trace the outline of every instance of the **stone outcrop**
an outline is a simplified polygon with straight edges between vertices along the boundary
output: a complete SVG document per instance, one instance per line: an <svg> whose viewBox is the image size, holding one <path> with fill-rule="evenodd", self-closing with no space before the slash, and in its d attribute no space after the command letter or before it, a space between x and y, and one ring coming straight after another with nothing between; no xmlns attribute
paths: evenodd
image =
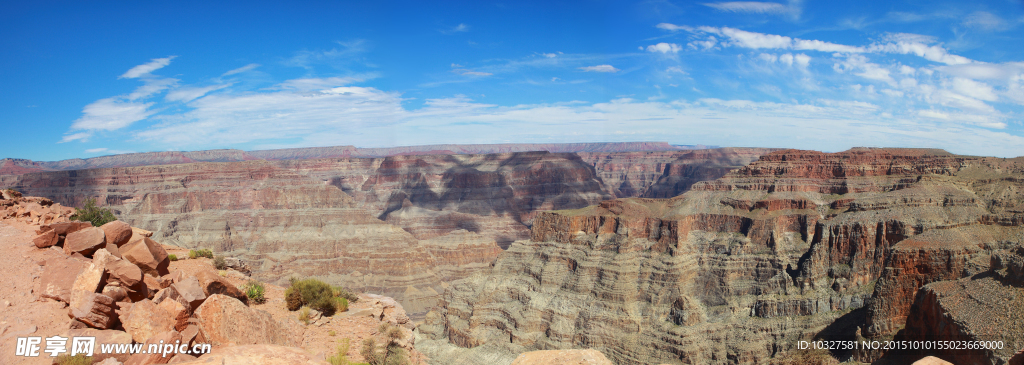
<svg viewBox="0 0 1024 365"><path fill-rule="evenodd" d="M195 312L195 316L198 320L199 328L206 339L212 344L220 346L263 344L272 344L286 346L294 346L296 335L276 321L267 313L261 310L251 309L237 299L222 295L214 294L207 298Z"/></svg>
<svg viewBox="0 0 1024 365"><path fill-rule="evenodd" d="M715 181L694 184L689 192L667 200L638 198L607 201L586 208L539 214L534 218L530 240L515 242L498 258L489 272L455 282L443 293L441 307L425 317L416 346L438 363L468 359L507 359L505 354L547 349L596 348L617 364L668 363L753 363L795 350L798 339L889 339L904 325L922 286L977 275L990 269L989 255L1020 245L1024 232L1018 222L1024 197L1024 160L956 156L937 150L856 149L840 153L786 150L774 152ZM844 361L854 355L872 361L885 353L833 353Z"/></svg>
<svg viewBox="0 0 1024 365"><path fill-rule="evenodd" d="M1009 252L1002 252L992 255L992 265L989 271L958 280L934 282L921 288L914 301L904 329L895 334L894 340L919 341L964 341L968 343L994 344L994 341L1002 341L1000 348L973 348L891 351L882 358L882 362L893 363L923 355L933 355L957 364L1003 364L1017 360L1011 360L1019 350L1024 349L1024 284L1021 280L1021 265L1024 261L1024 248L1019 247Z"/></svg>

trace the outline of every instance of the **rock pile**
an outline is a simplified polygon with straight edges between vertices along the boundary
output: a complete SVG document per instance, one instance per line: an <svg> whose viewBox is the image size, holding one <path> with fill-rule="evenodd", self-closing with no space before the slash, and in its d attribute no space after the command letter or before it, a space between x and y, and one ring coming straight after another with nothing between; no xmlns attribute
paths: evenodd
<svg viewBox="0 0 1024 365"><path fill-rule="evenodd" d="M54 203L51 199L40 197L23 197L21 193L14 190L5 189L0 191L0 219L14 219L23 222L35 224L46 224L60 222L68 222L68 217L75 213L75 208L61 206L59 203Z"/></svg>
<svg viewBox="0 0 1024 365"><path fill-rule="evenodd" d="M295 347L295 334L264 311L250 308L245 294L211 267L193 274L169 270L169 255L163 246L150 238L152 233L116 220L96 228L87 222L67 221L73 209L61 207L43 198L24 197L10 191L4 191L4 205L8 202L5 219L15 219L25 223L49 222L38 226L33 244L39 249L53 250L64 254L45 261L38 297L67 303L69 322L67 336L95 336L98 343L179 343L191 346L197 342L220 346L270 344ZM187 353L164 357L159 354L97 354L92 361L107 364L151 364L188 361L196 359ZM41 214L37 207L48 207Z"/></svg>

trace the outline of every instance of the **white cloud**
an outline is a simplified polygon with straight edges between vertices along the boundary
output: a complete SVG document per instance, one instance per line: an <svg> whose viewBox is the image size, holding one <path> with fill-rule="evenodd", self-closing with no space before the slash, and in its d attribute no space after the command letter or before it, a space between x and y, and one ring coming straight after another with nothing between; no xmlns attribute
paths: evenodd
<svg viewBox="0 0 1024 365"><path fill-rule="evenodd" d="M136 66L130 69L118 78L137 78L149 75L152 72L168 65L176 56L169 56L169 57L153 59L149 62L141 65Z"/></svg>
<svg viewBox="0 0 1024 365"><path fill-rule="evenodd" d="M361 82L374 77L370 75L366 77L340 77L318 78L305 78L288 80L278 85L278 88L294 90L302 92L309 91L318 91L351 84L357 82Z"/></svg>
<svg viewBox="0 0 1024 365"><path fill-rule="evenodd" d="M581 67L577 68L583 71L590 72L595 72L612 73L620 71L620 70L610 65L604 64L606 65L601 65Z"/></svg>
<svg viewBox="0 0 1024 365"><path fill-rule="evenodd" d="M990 85L972 80L963 78L954 78L952 84L953 90L961 94L985 101L996 101L998 98L994 89Z"/></svg>
<svg viewBox="0 0 1024 365"><path fill-rule="evenodd" d="M717 9L722 11L737 12L762 13L783 13L789 10L787 6L782 4L769 2L760 2L738 1L736 2L703 3L703 5Z"/></svg>
<svg viewBox="0 0 1024 365"><path fill-rule="evenodd" d="M171 78L150 78L145 78L145 83L127 96L127 99L132 100L137 100L143 98L145 98L169 88L176 84L179 80Z"/></svg>
<svg viewBox="0 0 1024 365"><path fill-rule="evenodd" d="M795 62L799 67L804 68L808 67L811 60L811 57L801 53L802 54L797 54L793 57Z"/></svg>
<svg viewBox="0 0 1024 365"><path fill-rule="evenodd" d="M77 133L66 134L59 143L63 143L72 141L79 140L85 141L92 136L92 132L79 132Z"/></svg>
<svg viewBox="0 0 1024 365"><path fill-rule="evenodd" d="M250 64L231 70L227 71L220 76L224 77L245 72L252 70L260 66L259 64L254 63L250 63Z"/></svg>
<svg viewBox="0 0 1024 365"><path fill-rule="evenodd" d="M154 103L146 103L122 100L122 99L116 97L112 98L101 99L86 106L83 110L83 115L72 123L71 130L106 130L110 131L124 128L137 121L143 120L154 113L147 109Z"/></svg>
<svg viewBox="0 0 1024 365"><path fill-rule="evenodd" d="M833 69L837 72L841 73L850 72L856 75L872 80L881 81L896 87L896 81L890 76L889 71L877 64L869 62L868 58L862 55L851 55L837 62L833 65Z"/></svg>
<svg viewBox="0 0 1024 365"><path fill-rule="evenodd" d="M557 54L553 53L542 53L542 55L548 58L552 58L557 57Z"/></svg>
<svg viewBox="0 0 1024 365"><path fill-rule="evenodd" d="M943 47L936 45L929 45L919 42L900 41L898 42L882 44L875 44L870 47L871 52L880 52L904 54L912 54L934 62L944 63L948 65L968 64L974 61L962 56L950 54Z"/></svg>
<svg viewBox="0 0 1024 365"><path fill-rule="evenodd" d="M92 149L88 149L84 151L87 153L96 153L103 152L107 150L107 148L94 148Z"/></svg>
<svg viewBox="0 0 1024 365"><path fill-rule="evenodd" d="M663 30L672 31L678 31L682 30L689 31L693 32L693 28L688 26L681 26L669 23L660 23L656 25L656 27Z"/></svg>
<svg viewBox="0 0 1024 365"><path fill-rule="evenodd" d="M169 92L165 97L165 100L175 102L187 102L203 96L210 92L230 86L230 84L219 84L217 85L212 85L204 87L182 87Z"/></svg>
<svg viewBox="0 0 1024 365"><path fill-rule="evenodd" d="M666 43L662 42L654 45L650 45L645 48L649 52L672 53L677 53L683 49L680 45L672 43Z"/></svg>

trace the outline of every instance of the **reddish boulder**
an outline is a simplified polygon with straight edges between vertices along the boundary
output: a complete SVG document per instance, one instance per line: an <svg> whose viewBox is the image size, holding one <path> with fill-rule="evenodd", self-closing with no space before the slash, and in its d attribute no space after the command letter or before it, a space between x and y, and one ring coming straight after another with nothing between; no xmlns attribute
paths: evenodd
<svg viewBox="0 0 1024 365"><path fill-rule="evenodd" d="M293 346L295 336L282 324L278 322L267 312L251 308L234 298L218 294L213 294L196 310L195 317L199 322L200 331L205 339L215 346L225 346L247 344L275 344L289 346Z"/></svg>
<svg viewBox="0 0 1024 365"><path fill-rule="evenodd" d="M54 224L45 225L40 227L40 231L53 230L57 234L61 236L65 236L76 231L87 228L92 227L91 223L87 222L71 221L73 222L52 223Z"/></svg>
<svg viewBox="0 0 1024 365"><path fill-rule="evenodd" d="M169 262L168 255L161 245L148 238L144 238L130 242L120 248L122 257L130 261L139 267L142 271L155 277L166 275L170 272L168 270Z"/></svg>
<svg viewBox="0 0 1024 365"><path fill-rule="evenodd" d="M221 277L215 272L207 270L196 273L196 278L200 286L204 293L208 298L215 294L219 294L229 296L247 304L248 298L245 294L234 285L224 278Z"/></svg>
<svg viewBox="0 0 1024 365"><path fill-rule="evenodd" d="M127 291L123 288L119 286L107 285L102 289L101 294L105 295L112 298L116 302L120 302L124 301L127 297Z"/></svg>
<svg viewBox="0 0 1024 365"><path fill-rule="evenodd" d="M158 306L168 312L174 322L173 328L178 331L184 330L188 324L188 320L191 313L188 307L175 300L163 300L158 303Z"/></svg>
<svg viewBox="0 0 1024 365"><path fill-rule="evenodd" d="M178 282L177 282L171 286L184 302L188 304L193 311L198 308L207 297L197 278L191 276Z"/></svg>
<svg viewBox="0 0 1024 365"><path fill-rule="evenodd" d="M112 298L105 295L93 293L82 293L77 300L73 300L69 310L69 317L77 320L93 328L106 329L113 328L117 323L118 318L115 312L115 302Z"/></svg>
<svg viewBox="0 0 1024 365"><path fill-rule="evenodd" d="M103 225L100 227L105 234L107 241L119 247L126 244L132 236L132 229L127 223L120 221L113 221Z"/></svg>
<svg viewBox="0 0 1024 365"><path fill-rule="evenodd" d="M33 242L37 248L47 248L53 246L57 244L59 240L59 236L54 231L50 230L42 233L33 240Z"/></svg>
<svg viewBox="0 0 1024 365"><path fill-rule="evenodd" d="M140 343L150 339L160 333L170 331L174 329L175 319L173 315L152 301L147 299L133 304L128 308L122 305L122 316L121 320L124 328L132 337L135 342Z"/></svg>
<svg viewBox="0 0 1024 365"><path fill-rule="evenodd" d="M85 256L89 257L97 250L104 247L106 242L103 230L96 227L90 227L68 234L65 240L64 247L65 254L70 255L74 253L79 253Z"/></svg>
<svg viewBox="0 0 1024 365"><path fill-rule="evenodd" d="M41 279L39 292L41 297L48 298L61 301L66 303L70 303L70 295L71 289L78 276L89 264L69 257L59 257L47 260Z"/></svg>
<svg viewBox="0 0 1024 365"><path fill-rule="evenodd" d="M127 287L132 287L143 281L143 274L140 268L126 260L112 260L106 266L106 270L111 280L116 280Z"/></svg>

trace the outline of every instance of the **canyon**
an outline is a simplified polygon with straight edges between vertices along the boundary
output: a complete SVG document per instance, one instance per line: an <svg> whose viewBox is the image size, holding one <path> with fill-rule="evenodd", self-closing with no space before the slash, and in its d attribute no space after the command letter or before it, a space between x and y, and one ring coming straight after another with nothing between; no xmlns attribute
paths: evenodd
<svg viewBox="0 0 1024 365"><path fill-rule="evenodd" d="M534 219L530 240L517 241L499 256L490 270L450 284L438 308L428 313L419 329L418 349L439 362L503 362L523 351L591 347L620 364L681 363L752 364L801 355L796 343L802 340L1003 340L1006 347L998 350L916 351L847 350L830 353L836 359L902 365L931 354L965 363L998 364L1024 360L1014 353L1024 347L1020 283L1024 227L1024 158L1008 159L958 156L939 150L901 149L856 149L839 153L789 150L773 152L716 180L694 184L687 193L668 199L630 198L609 200L584 208L539 213Z"/></svg>
<svg viewBox="0 0 1024 365"><path fill-rule="evenodd" d="M93 197L133 226L153 231L154 240L186 248L212 248L217 254L240 259L261 280L285 284L290 276L315 277L356 291L393 296L417 323L415 347L433 363L513 363L523 352L594 348L616 364L683 363L754 364L812 355L822 363L839 360L887 364L909 363L928 355L960 363L1003 364L1024 361L1024 295L1024 157L1009 159L955 155L935 149L859 148L837 153L753 148L682 149L643 145L624 151L596 144L567 146L557 152L510 149L486 154L461 153L480 149L430 146L390 152L388 156L354 157L347 147L242 152L227 160L139 165L150 160L132 157L128 166L60 170L44 163L5 162L0 185L71 207ZM1004 349L943 351L862 349L809 352L796 348L800 340L890 341L951 340L1004 340ZM206 151L189 156L222 156L228 153Z"/></svg>
<svg viewBox="0 0 1024 365"><path fill-rule="evenodd" d="M343 147L295 150L239 152L213 151L120 155L88 162L92 164L119 163L129 166L47 171L11 170L0 176L0 186L13 188L30 195L47 197L66 206L82 206L87 199L95 199L131 225L150 230L161 242L187 248L209 248L218 254L242 259L258 279L284 284L292 276L313 276L356 291L381 294L397 298L414 319L422 319L451 282L487 268L500 252L514 241L529 238L529 227L539 210L582 208L613 197L682 193L698 180L720 176L753 160L771 149L745 149L739 148L683 150L664 144L626 146L634 149L671 148L667 151L606 152L617 144L547 145L546 149L590 151L577 153L519 152L488 154L401 154L385 157L323 157L352 149ZM224 162L174 163L172 156L228 160ZM448 147L444 150L479 151L479 146ZM529 149L533 145L498 146L510 150ZM403 152L437 149L429 145ZM38 165L45 167L77 165L66 163ZM161 164L130 166L136 163L151 163L156 159Z"/></svg>

